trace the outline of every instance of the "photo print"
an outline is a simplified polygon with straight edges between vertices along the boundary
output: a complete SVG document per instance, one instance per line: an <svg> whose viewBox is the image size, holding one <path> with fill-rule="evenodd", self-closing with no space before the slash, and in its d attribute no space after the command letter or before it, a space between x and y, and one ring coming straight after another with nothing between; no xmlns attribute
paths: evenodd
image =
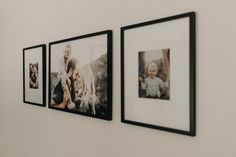
<svg viewBox="0 0 236 157"><path fill-rule="evenodd" d="M56 109L98 118L110 120L111 118L111 70L110 53L111 45L108 44L108 36L106 32L101 35L97 36L92 36L88 38L80 37L70 39L66 39L58 42L50 43L50 84L49 108ZM108 32L110 39L111 32Z"/></svg>
<svg viewBox="0 0 236 157"><path fill-rule="evenodd" d="M34 105L41 106L45 107L46 105L46 45L44 44L40 44L42 45L39 45L23 48L23 102L26 103Z"/></svg>
<svg viewBox="0 0 236 157"><path fill-rule="evenodd" d="M29 63L29 88L38 89L39 87L39 76L38 63Z"/></svg>
<svg viewBox="0 0 236 157"><path fill-rule="evenodd" d="M138 69L139 73L138 80L139 97L142 98L147 98L160 99L169 100L170 98L170 51L169 47L164 49L160 49L143 51L139 51L138 54L138 61L139 65Z"/></svg>

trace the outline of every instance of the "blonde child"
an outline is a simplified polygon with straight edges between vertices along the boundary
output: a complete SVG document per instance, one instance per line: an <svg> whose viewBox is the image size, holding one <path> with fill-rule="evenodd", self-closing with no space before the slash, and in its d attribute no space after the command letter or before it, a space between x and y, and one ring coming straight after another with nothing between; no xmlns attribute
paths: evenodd
<svg viewBox="0 0 236 157"><path fill-rule="evenodd" d="M167 89L168 85L168 81L164 82L159 78L157 77L158 71L158 67L156 63L155 62L151 62L148 67L148 71L147 72L148 76L145 80L145 87L146 93L146 97L155 98L159 98L161 97L161 93L160 91L161 89L166 87Z"/></svg>

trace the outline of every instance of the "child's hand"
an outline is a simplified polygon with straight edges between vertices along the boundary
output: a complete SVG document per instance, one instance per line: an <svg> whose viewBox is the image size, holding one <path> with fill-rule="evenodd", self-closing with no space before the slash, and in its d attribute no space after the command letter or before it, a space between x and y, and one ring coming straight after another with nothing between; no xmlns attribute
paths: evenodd
<svg viewBox="0 0 236 157"><path fill-rule="evenodd" d="M139 77L139 81L142 82L144 82L144 79L141 77Z"/></svg>
<svg viewBox="0 0 236 157"><path fill-rule="evenodd" d="M64 80L62 83L63 93L64 91L63 98L63 104L68 105L66 104L70 103L70 92L68 86Z"/></svg>

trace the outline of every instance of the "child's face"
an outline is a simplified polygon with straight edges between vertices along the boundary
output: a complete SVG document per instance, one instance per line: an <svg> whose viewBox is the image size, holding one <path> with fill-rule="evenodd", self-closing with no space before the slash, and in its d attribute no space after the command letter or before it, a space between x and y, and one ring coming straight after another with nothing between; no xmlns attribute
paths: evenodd
<svg viewBox="0 0 236 157"><path fill-rule="evenodd" d="M153 67L150 67L148 70L148 76L153 79L154 78L156 77L157 73L157 68Z"/></svg>
<svg viewBox="0 0 236 157"><path fill-rule="evenodd" d="M67 48L66 50L65 48L64 55L65 60L68 60L70 58L71 54L71 53L70 49Z"/></svg>

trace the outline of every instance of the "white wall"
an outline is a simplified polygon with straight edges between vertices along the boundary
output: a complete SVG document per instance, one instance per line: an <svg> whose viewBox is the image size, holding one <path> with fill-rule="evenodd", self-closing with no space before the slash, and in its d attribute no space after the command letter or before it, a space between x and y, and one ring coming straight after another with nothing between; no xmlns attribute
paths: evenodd
<svg viewBox="0 0 236 157"><path fill-rule="evenodd" d="M235 97L236 83L235 60L236 30L235 11L236 1L232 0L219 1L211 0L97 0L0 0L0 69L1 73L0 82L0 157L7 157L92 157L96 156L101 157L173 157L231 157L236 156L235 146L236 142L236 102ZM120 123L120 27L122 26L182 13L195 10L197 14L197 72L197 137L191 137L135 126ZM66 113L26 104L22 101L22 48L48 42L107 29L112 29L114 37L113 73L113 121L109 122L73 114Z"/></svg>

